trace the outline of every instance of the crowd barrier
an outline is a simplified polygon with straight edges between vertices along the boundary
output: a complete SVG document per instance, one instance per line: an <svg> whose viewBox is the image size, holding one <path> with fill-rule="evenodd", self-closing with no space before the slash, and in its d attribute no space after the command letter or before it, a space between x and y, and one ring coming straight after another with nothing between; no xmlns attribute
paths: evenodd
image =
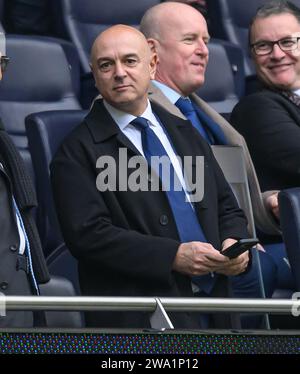
<svg viewBox="0 0 300 374"><path fill-rule="evenodd" d="M84 354L89 353L106 354L173 354L185 355L190 354L271 353L300 353L300 331L283 331L261 330L254 331L242 330L174 330L167 313L173 311L239 312L258 313L300 314L300 300L272 299L234 299L154 298L98 297L16 297L10 296L5 298L5 304L6 310L25 310L66 311L70 310L85 311L89 310L134 311L144 311L151 312L151 329L142 330L98 329L35 328L31 329L0 329L0 353L67 353Z"/></svg>

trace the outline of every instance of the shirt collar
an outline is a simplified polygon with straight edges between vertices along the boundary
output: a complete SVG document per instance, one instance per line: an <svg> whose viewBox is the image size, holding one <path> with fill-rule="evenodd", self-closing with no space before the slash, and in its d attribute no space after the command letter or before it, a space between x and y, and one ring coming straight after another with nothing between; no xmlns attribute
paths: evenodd
<svg viewBox="0 0 300 374"><path fill-rule="evenodd" d="M300 89L295 89L297 90L293 90L293 91L296 95L300 96Z"/></svg>
<svg viewBox="0 0 300 374"><path fill-rule="evenodd" d="M152 82L157 88L161 90L163 94L167 97L172 104L175 104L176 102L181 96L178 92L169 87L163 83L159 82L155 80L152 80Z"/></svg>
<svg viewBox="0 0 300 374"><path fill-rule="evenodd" d="M105 107L109 113L120 129L121 131L125 130L126 127L130 125L130 122L136 118L137 117L133 115L122 111L110 105L107 101L103 100L103 103ZM149 100L147 100L148 103L145 111L141 115L140 117L143 117L150 121L151 126L157 126L158 122L152 110Z"/></svg>

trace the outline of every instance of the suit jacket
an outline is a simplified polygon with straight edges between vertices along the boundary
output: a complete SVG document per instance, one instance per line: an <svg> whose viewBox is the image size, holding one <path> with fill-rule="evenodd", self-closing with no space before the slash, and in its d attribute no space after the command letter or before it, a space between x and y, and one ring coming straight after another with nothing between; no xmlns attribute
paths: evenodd
<svg viewBox="0 0 300 374"><path fill-rule="evenodd" d="M266 206L266 198L275 191L267 191L262 195L260 187L247 145L242 135L241 135L220 115L204 101L195 94L190 95L190 99L207 115L220 126L226 138L227 145L238 146L242 147L244 153L250 192L254 216L256 226L262 231L267 234L275 235L280 233L279 226L272 214ZM151 85L149 92L149 99L154 102L160 105L171 113L179 117L184 119L186 118L176 106L172 104L166 96L156 86Z"/></svg>
<svg viewBox="0 0 300 374"><path fill-rule="evenodd" d="M233 110L232 115L232 123L241 134L245 137L263 190L270 189L282 189L300 186L300 108L280 93L266 89L248 96L242 99Z"/></svg>
<svg viewBox="0 0 300 374"><path fill-rule="evenodd" d="M33 187L22 160L10 138L3 128L1 121L0 122L0 216L1 237L0 244L0 291L6 295L32 295L34 292L31 282L31 278L26 271L26 267L20 266L23 262L25 256L19 256L18 250L20 240L12 198L14 197L22 218L30 245L33 267L36 279L38 283L46 283L49 279L49 274L43 254L34 220L32 214L32 210L36 205L36 199ZM0 318L0 327L30 327L33 323L33 316L32 312L14 311L8 311L5 318Z"/></svg>
<svg viewBox="0 0 300 374"><path fill-rule="evenodd" d="M129 157L137 155L138 151L122 132L103 106L102 100L97 100L83 123L72 132L63 143L55 156L51 165L51 177L58 216L66 243L79 262L79 278L83 295L122 296L150 296L193 297L190 277L172 271L172 264L180 244L175 222L165 193L160 191L111 191L99 192L96 187L96 179L99 172L96 167L96 161L101 155L112 156L117 165L117 175L119 171L119 149L126 148ZM239 238L247 236L246 221L208 146L188 122L173 116L154 104L154 111L164 125L179 156L189 155L194 156L203 155L205 159L205 191L203 200L195 205L195 210L208 240L216 248L220 249L222 241L228 237ZM148 318L140 313L133 314L111 313L92 313L87 316L87 323L100 326L144 327L149 325ZM179 313L172 318L176 327L200 327L188 313ZM126 172L130 175L135 170L127 168ZM226 277L219 276L222 281Z"/></svg>

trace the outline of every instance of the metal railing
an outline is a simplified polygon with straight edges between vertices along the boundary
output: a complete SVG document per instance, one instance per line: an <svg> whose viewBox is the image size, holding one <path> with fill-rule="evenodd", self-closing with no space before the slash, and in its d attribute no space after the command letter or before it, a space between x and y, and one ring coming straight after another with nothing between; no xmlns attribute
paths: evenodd
<svg viewBox="0 0 300 374"><path fill-rule="evenodd" d="M153 312L150 321L152 327L157 329L168 328L174 328L168 316L166 312L229 312L252 313L271 313L300 315L300 299L239 299L217 298L182 298L128 297L67 297L45 296L0 296L0 304L7 310L21 310L26 311L30 310L59 311L133 311Z"/></svg>

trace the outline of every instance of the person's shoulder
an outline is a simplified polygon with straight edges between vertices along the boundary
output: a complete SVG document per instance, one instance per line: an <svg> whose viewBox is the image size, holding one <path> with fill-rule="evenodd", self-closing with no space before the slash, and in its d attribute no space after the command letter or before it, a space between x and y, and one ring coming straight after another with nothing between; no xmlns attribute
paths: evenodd
<svg viewBox="0 0 300 374"><path fill-rule="evenodd" d="M261 109L266 110L269 106L273 106L276 103L284 102L285 100L283 96L279 93L268 89L264 89L246 96L240 99L240 101L236 105L233 110L232 114L234 115L238 113L252 113L253 110L258 111Z"/></svg>
<svg viewBox="0 0 300 374"><path fill-rule="evenodd" d="M91 137L89 126L90 123L101 120L101 117L103 108L102 99L98 98L100 99L95 100L90 108L82 119L67 135L64 139L62 143L64 145L71 145L76 143L80 143L89 142Z"/></svg>

